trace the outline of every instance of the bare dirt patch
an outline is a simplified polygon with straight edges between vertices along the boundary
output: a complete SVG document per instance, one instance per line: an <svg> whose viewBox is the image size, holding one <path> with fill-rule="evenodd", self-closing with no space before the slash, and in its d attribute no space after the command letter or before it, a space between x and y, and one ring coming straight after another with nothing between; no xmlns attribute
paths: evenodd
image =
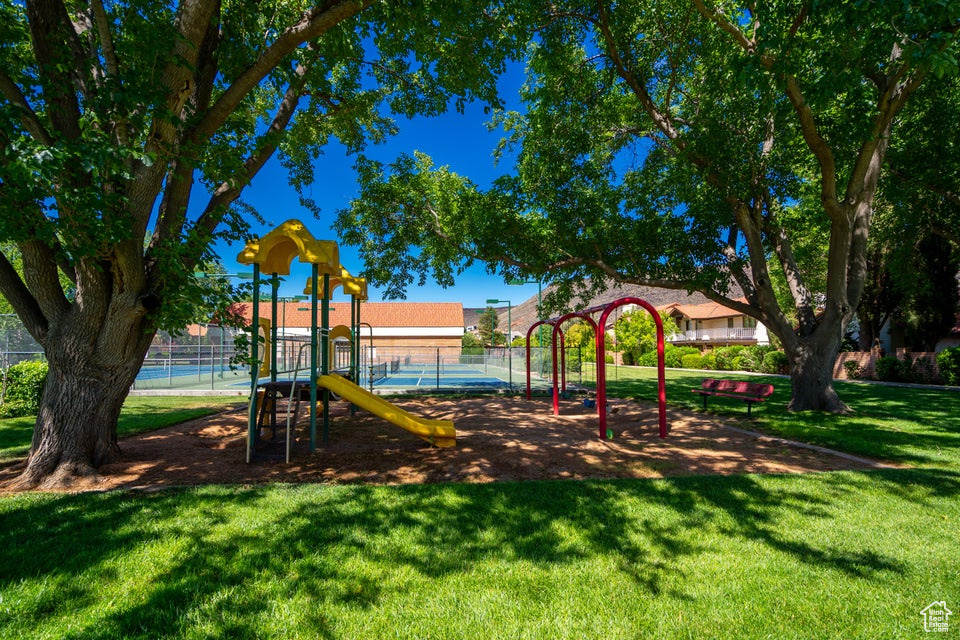
<svg viewBox="0 0 960 640"><path fill-rule="evenodd" d="M495 396L469 399L423 398L396 401L405 410L426 417L453 420L457 430L456 448L431 448L427 443L381 419L359 410L352 416L347 403L332 403L329 442L309 453L307 419L301 418L294 458L291 464L263 457L250 464L245 463L247 420L245 407L122 440L120 461L99 467L100 476L73 490L145 489L208 484L307 483L352 483L391 484L453 482L484 482L541 479L638 478L700 474L795 473L870 468L868 461L849 459L728 428L727 422L709 414L675 410L668 412L669 435L665 440L657 436L657 408L630 401L610 400L607 426L614 432L613 440L599 440L597 412L574 401L563 401L560 416L553 416L550 401ZM0 487L14 477L23 463L0 469ZM729 425L750 428L745 419Z"/></svg>

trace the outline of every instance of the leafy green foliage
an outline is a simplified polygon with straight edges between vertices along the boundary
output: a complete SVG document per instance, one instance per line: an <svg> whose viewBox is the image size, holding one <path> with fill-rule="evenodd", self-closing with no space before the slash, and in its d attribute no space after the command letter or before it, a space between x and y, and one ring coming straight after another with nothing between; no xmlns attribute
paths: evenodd
<svg viewBox="0 0 960 640"><path fill-rule="evenodd" d="M735 364L739 355L743 352L746 347L741 345L721 347L713 349L718 370L737 370ZM739 361L742 363L742 359Z"/></svg>
<svg viewBox="0 0 960 640"><path fill-rule="evenodd" d="M861 350L871 349L882 324L888 320L906 330L908 342L915 349L930 350L960 310L956 285L950 282L960 268L960 199L955 190L960 177L960 147L955 137L945 133L960 129L960 95L955 77L947 78L930 78L920 87L903 112L901 126L910 136L891 139L886 179L878 195L879 204L872 222L869 257L870 271L858 313L861 327Z"/></svg>
<svg viewBox="0 0 960 640"><path fill-rule="evenodd" d="M891 382L910 382L912 379L910 367L905 361L899 359L895 356L885 356L876 360L875 367L876 375L879 380Z"/></svg>
<svg viewBox="0 0 960 640"><path fill-rule="evenodd" d="M779 351L770 351L763 356L763 372L771 374L785 374L788 372L789 360L785 353Z"/></svg>
<svg viewBox="0 0 960 640"><path fill-rule="evenodd" d="M655 321L648 311L640 308L623 313L613 326L616 340L621 352L629 354L628 358L632 361L643 364L645 355L651 353L656 354L657 342L657 330ZM675 322L665 313L661 313L661 321L664 328L664 333L668 336L672 335L678 331Z"/></svg>
<svg viewBox="0 0 960 640"><path fill-rule="evenodd" d="M937 356L937 366L947 385L960 386L960 347L953 347L942 350Z"/></svg>
<svg viewBox="0 0 960 640"><path fill-rule="evenodd" d="M843 365L848 379L860 379L863 375L863 369L859 363L855 360L845 361Z"/></svg>
<svg viewBox="0 0 960 640"><path fill-rule="evenodd" d="M37 415L48 372L48 363L37 361L23 361L9 367L4 374L6 384L5 391L0 410L0 417L14 417L32 415Z"/></svg>
<svg viewBox="0 0 960 640"><path fill-rule="evenodd" d="M481 338L471 332L466 332L462 339L461 353L468 355L482 355L484 352L484 344Z"/></svg>
<svg viewBox="0 0 960 640"><path fill-rule="evenodd" d="M493 346L496 344L497 328L499 321L498 315L495 308L489 306L478 314L478 332L481 343L487 346Z"/></svg>
<svg viewBox="0 0 960 640"><path fill-rule="evenodd" d="M576 321L566 328L564 339L566 346L570 349L575 349L584 362L596 362L596 342L594 330L587 322L581 321ZM613 349L613 339L609 333L604 334L604 349L608 353Z"/></svg>

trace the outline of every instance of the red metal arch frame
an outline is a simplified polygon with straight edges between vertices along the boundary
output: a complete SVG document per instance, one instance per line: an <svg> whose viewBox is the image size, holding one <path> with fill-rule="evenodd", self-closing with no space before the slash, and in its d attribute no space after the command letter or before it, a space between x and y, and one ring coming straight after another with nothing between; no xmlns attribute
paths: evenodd
<svg viewBox="0 0 960 640"><path fill-rule="evenodd" d="M555 346L556 333L559 333L561 345L560 354L561 369L560 367L561 384L560 389L566 390L565 357L565 336L563 331L555 324L554 320L547 320L545 321L539 321L531 326L527 333L526 354L526 399L530 400L532 396L531 389L531 375L530 340L533 329L543 325L553 326L555 331L551 332L553 360L553 368L554 404L558 408L557 393L557 389L556 344ZM539 348L543 349L543 344Z"/></svg>
<svg viewBox="0 0 960 640"><path fill-rule="evenodd" d="M563 380L558 388L557 351L557 334L563 342L562 322L575 317L587 320L594 329L596 343L595 347L597 364L597 408L599 419L599 437L603 440L607 440L606 391L605 332L609 315L619 307L629 304L635 304L642 307L650 313L654 320L657 332L658 399L659 424L659 436L664 439L667 435L664 349L665 341L662 320L654 307L644 300L633 297L624 297L607 304L568 314L548 320L538 321L529 328L526 341L527 353L527 400L531 400L531 378L530 339L534 329L545 324L553 327L551 343L553 359L553 409L555 415L559 415L559 401L560 391L566 389L565 370L565 362L561 366L560 370ZM601 313L599 322L595 322L591 316L597 312ZM561 359L565 353L561 348Z"/></svg>
<svg viewBox="0 0 960 640"><path fill-rule="evenodd" d="M644 308L650 313L654 320L657 332L658 403L659 415L659 436L664 439L667 435L664 348L665 343L663 323L659 314L654 307L644 300L633 297L623 297L604 306L598 325L605 329L607 320L610 314L616 309L627 304L635 304ZM597 402L599 410L599 434L601 439L606 439L606 378L604 330L596 331L597 367Z"/></svg>
<svg viewBox="0 0 960 640"><path fill-rule="evenodd" d="M529 327L526 339L526 399L531 401L531 353L530 342L533 330L543 325L552 325L551 321L544 320L540 320ZM540 344L539 348L542 349L544 345Z"/></svg>
<svg viewBox="0 0 960 640"><path fill-rule="evenodd" d="M562 324L566 321L573 318L580 318L589 322L595 333L597 332L597 324L589 314L588 311L575 312L569 313L559 317L553 323L553 330L551 344L552 351L553 381L553 409L554 415L559 415L559 401L560 393L566 390L565 365L565 344L561 351L561 358L564 358L563 366L560 368L561 384L558 389L558 374L557 343L556 339L558 332L563 336L561 329Z"/></svg>

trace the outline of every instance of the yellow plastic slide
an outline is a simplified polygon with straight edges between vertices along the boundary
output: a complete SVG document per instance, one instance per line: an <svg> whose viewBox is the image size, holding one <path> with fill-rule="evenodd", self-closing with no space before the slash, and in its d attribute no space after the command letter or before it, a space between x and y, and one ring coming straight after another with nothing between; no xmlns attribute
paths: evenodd
<svg viewBox="0 0 960 640"><path fill-rule="evenodd" d="M426 419L414 415L371 393L337 374L321 375L317 381L318 386L325 388L338 395L357 406L402 428L438 447L453 447L456 443L455 438L456 434L453 421Z"/></svg>

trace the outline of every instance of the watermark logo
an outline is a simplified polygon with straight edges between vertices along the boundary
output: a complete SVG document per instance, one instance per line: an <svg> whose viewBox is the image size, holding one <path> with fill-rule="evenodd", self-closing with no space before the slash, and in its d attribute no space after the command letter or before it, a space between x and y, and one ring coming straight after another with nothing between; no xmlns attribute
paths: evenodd
<svg viewBox="0 0 960 640"><path fill-rule="evenodd" d="M924 619L924 628L925 632L948 632L949 617L953 613L946 607L946 601L935 601L931 603L920 612Z"/></svg>

